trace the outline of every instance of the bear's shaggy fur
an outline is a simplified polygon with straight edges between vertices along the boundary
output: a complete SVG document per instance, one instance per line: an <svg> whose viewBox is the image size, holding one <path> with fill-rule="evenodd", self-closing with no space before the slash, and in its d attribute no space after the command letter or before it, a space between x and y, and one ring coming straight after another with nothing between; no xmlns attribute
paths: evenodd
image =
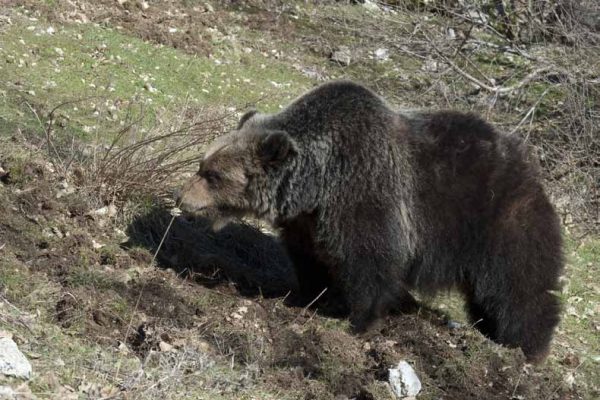
<svg viewBox="0 0 600 400"><path fill-rule="evenodd" d="M428 294L455 287L463 292L476 327L498 343L520 347L531 362L545 358L554 328L559 320L559 303L554 294L563 265L561 234L557 217L544 192L536 168L519 139L497 132L493 127L474 115L450 111L432 112L400 112L392 110L383 99L363 86L343 80L322 85L305 94L279 113L268 115L253 112L245 115L236 130L218 140L207 152L197 175L183 189L180 200L184 209L217 217L250 214L267 220L279 229L297 271L301 288L309 297L319 292L320 285L330 285L349 307L351 325L361 332L387 312L413 300L407 290L416 289Z"/></svg>

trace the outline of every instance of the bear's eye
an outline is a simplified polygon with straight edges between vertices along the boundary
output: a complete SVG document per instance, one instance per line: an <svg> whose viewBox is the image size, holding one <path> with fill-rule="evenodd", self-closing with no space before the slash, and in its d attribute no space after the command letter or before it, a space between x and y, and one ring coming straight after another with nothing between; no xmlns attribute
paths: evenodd
<svg viewBox="0 0 600 400"><path fill-rule="evenodd" d="M202 177L211 185L216 183L220 181L221 177L219 173L213 170L207 170L202 173Z"/></svg>

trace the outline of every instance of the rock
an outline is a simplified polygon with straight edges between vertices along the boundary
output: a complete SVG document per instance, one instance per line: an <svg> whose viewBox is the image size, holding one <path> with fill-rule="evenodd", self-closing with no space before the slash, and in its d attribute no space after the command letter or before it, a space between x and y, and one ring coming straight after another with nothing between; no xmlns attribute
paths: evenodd
<svg viewBox="0 0 600 400"><path fill-rule="evenodd" d="M144 89L151 93L156 93L157 91L158 90L154 87L148 82L146 82L143 87L144 87ZM169 28L169 31L170 33L177 32L176 28ZM171 31L171 29L175 29L175 31Z"/></svg>
<svg viewBox="0 0 600 400"><path fill-rule="evenodd" d="M205 11L210 13L214 12L214 7L209 3L204 3L204 7Z"/></svg>
<svg viewBox="0 0 600 400"><path fill-rule="evenodd" d="M400 399L417 396L416 395L420 392L422 385L413 368L405 361L400 361L396 368L391 368L389 371L389 382L395 395Z"/></svg>
<svg viewBox="0 0 600 400"><path fill-rule="evenodd" d="M464 326L461 323L454 321L451 320L447 322L447 327L450 329L457 330L455 329L460 329Z"/></svg>
<svg viewBox="0 0 600 400"><path fill-rule="evenodd" d="M378 49L374 51L374 56L376 60L383 61L387 61L389 58L389 49L385 48L378 48Z"/></svg>
<svg viewBox="0 0 600 400"><path fill-rule="evenodd" d="M17 393L11 388L7 386L0 386L0 400L16 400L17 398Z"/></svg>
<svg viewBox="0 0 600 400"><path fill-rule="evenodd" d="M437 72L438 70L438 63L436 60L429 58L431 59L427 59L423 65L421 66L421 70L428 72Z"/></svg>
<svg viewBox="0 0 600 400"><path fill-rule="evenodd" d="M17 395L13 389L7 386L0 386L0 400L9 399L16 399Z"/></svg>
<svg viewBox="0 0 600 400"><path fill-rule="evenodd" d="M375 11L380 11L380 7L374 2L370 0L365 0L363 4L362 2L362 6L367 9L367 10L377 12Z"/></svg>
<svg viewBox="0 0 600 400"><path fill-rule="evenodd" d="M340 64L346 66L350 65L352 57L351 56L351 52L348 46L340 46L337 50L332 53L330 58L331 60Z"/></svg>
<svg viewBox="0 0 600 400"><path fill-rule="evenodd" d="M159 347L162 352L168 352L172 351L174 347L170 344L166 342L162 341L159 343Z"/></svg>
<svg viewBox="0 0 600 400"><path fill-rule="evenodd" d="M3 337L5 338L0 338L0 374L25 379L29 379L32 373L32 369L31 365L25 356L21 353L16 344L11 338Z"/></svg>
<svg viewBox="0 0 600 400"><path fill-rule="evenodd" d="M92 211L88 213L91 216L103 216L114 217L117 213L118 211L115 205L111 203L109 206L102 207L98 209Z"/></svg>

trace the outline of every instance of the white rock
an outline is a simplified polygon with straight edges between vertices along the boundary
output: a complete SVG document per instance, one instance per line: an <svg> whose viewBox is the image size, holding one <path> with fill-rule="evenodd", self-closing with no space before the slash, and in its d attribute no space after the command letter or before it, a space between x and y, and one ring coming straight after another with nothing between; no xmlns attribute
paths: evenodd
<svg viewBox="0 0 600 400"><path fill-rule="evenodd" d="M447 323L448 328L453 329L460 329L464 326L462 324L456 321L449 320Z"/></svg>
<svg viewBox="0 0 600 400"><path fill-rule="evenodd" d="M159 347L162 352L169 352L173 350L173 346L166 342L162 341L159 343Z"/></svg>
<svg viewBox="0 0 600 400"><path fill-rule="evenodd" d="M16 344L12 339L5 337L0 339L0 374L17 377L18 378L29 379L32 373L32 369L31 365L25 356L21 353Z"/></svg>
<svg viewBox="0 0 600 400"><path fill-rule="evenodd" d="M389 49L385 48L379 48L375 50L374 55L376 59L381 61L385 61L389 59Z"/></svg>
<svg viewBox="0 0 600 400"><path fill-rule="evenodd" d="M422 385L413 368L405 361L400 361L396 368L391 368L389 371L389 382L395 395L399 398L402 399L415 396L420 392Z"/></svg>
<svg viewBox="0 0 600 400"><path fill-rule="evenodd" d="M109 206L105 206L90 212L89 214L93 216L105 216L114 217L117 213L117 209L115 205L111 203Z"/></svg>
<svg viewBox="0 0 600 400"><path fill-rule="evenodd" d="M427 59L423 65L421 66L421 70L429 72L437 72L438 70L438 62L435 60L431 59Z"/></svg>
<svg viewBox="0 0 600 400"><path fill-rule="evenodd" d="M370 11L379 11L380 9L380 7L374 2L369 0L365 0L363 4L361 5L365 8Z"/></svg>
<svg viewBox="0 0 600 400"><path fill-rule="evenodd" d="M17 398L17 395L15 391L11 388L7 386L0 386L0 400L12 400Z"/></svg>

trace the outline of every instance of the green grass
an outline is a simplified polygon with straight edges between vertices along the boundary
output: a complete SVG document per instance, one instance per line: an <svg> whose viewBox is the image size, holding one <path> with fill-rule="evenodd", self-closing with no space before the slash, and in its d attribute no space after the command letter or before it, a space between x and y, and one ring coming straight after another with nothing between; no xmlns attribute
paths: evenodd
<svg viewBox="0 0 600 400"><path fill-rule="evenodd" d="M91 25L76 25L54 26L55 33L48 33L49 24L20 16L13 18L16 23L4 29L0 49L0 73L4 77L0 88L0 129L10 134L16 125L40 130L38 120L28 106L36 110L41 118L54 107L67 102L56 114L56 122L67 126L68 134L82 137L107 134L104 130L126 119L127 114L141 107L146 115L155 116L158 110L180 110L182 106L234 107L241 109L259 101L264 111L274 111L311 85L311 81L290 67L256 51L245 52L233 41L226 40L217 44L212 58L190 56L175 49L152 44L124 35L113 29Z"/></svg>

